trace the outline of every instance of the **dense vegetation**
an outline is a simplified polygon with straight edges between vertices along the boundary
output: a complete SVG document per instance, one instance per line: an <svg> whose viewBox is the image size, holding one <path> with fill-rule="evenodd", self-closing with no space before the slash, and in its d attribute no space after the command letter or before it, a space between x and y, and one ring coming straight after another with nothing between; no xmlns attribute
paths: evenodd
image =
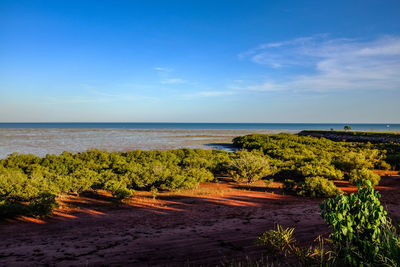
<svg viewBox="0 0 400 267"><path fill-rule="evenodd" d="M241 137L238 137L233 140L235 146L242 149L258 151L264 153L269 159L272 168L276 170L273 176L274 180L281 180L284 184L284 189L288 192L294 193L305 196L334 196L339 192L334 184L330 180L348 179L353 184L363 183L367 180L371 181L375 186L379 183L380 177L372 172L371 169L382 169L399 168L400 152L400 145L396 144L378 144L362 143L336 142L323 138L319 138L286 134L268 135L260 134L254 134ZM387 163L387 160L394 164L392 166Z"/></svg>
<svg viewBox="0 0 400 267"><path fill-rule="evenodd" d="M73 154L66 151L60 155L47 155L43 158L35 156L15 153L0 161L0 217L8 217L23 214L37 216L49 214L56 205L56 197L61 194L70 193L79 193L84 191L101 189L109 191L115 198L120 200L132 196L136 190L150 190L154 192L161 190L177 190L194 187L202 182L215 180L218 175L228 175L236 181L251 183L260 179L282 182L285 191L303 196L328 197L341 193L331 180L347 179L354 184L364 183L369 180L375 185L379 183L380 177L373 173L370 169L400 168L400 144L379 144L335 142L322 138L286 134L268 135L255 134L234 138L234 145L242 150L232 153L219 150L185 149L162 151L145 151L139 150L127 152L107 152L96 150Z"/></svg>
<svg viewBox="0 0 400 267"><path fill-rule="evenodd" d="M166 151L143 151L139 150L123 153L94 150L82 153L73 154L66 152L60 155L48 155L42 158L33 155L13 154L0 161L0 217L8 217L20 214L37 215L45 215L51 212L52 208L56 206L55 197L63 193L78 193L88 190L104 189L112 193L118 200L131 196L135 190L177 190L183 188L191 188L202 182L214 180L214 175L222 172L227 166L229 159L228 153L223 151L181 149Z"/></svg>

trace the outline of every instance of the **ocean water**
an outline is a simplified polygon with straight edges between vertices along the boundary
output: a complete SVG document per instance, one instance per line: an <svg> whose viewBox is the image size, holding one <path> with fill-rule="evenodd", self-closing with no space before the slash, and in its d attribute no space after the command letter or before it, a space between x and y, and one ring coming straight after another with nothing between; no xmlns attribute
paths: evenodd
<svg viewBox="0 0 400 267"><path fill-rule="evenodd" d="M295 123L291 124L281 123L0 123L0 159L14 152L44 156L48 154L59 154L64 151L81 152L94 148L110 151L127 151L137 149L172 149L184 147L210 149L214 148L231 149L225 145L231 143L233 137L253 133L273 133L286 132L295 133L302 130L313 129L330 130L328 129L342 130L345 124L305 124ZM354 130L375 131L400 131L400 124L349 124Z"/></svg>
<svg viewBox="0 0 400 267"><path fill-rule="evenodd" d="M290 131L313 130L329 130L332 128L335 130L343 130L344 125L350 125L353 130L366 131L395 131L400 132L400 124L351 123L115 123L117 122L103 123L92 122L90 123L0 123L0 129L27 129L29 128L42 129L46 128L51 129L179 129L206 130L210 129L231 130L269 130Z"/></svg>

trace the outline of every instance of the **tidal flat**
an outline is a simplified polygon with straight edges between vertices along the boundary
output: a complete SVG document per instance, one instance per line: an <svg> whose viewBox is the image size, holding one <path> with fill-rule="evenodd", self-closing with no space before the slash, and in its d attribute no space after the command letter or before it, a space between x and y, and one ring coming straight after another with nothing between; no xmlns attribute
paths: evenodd
<svg viewBox="0 0 400 267"><path fill-rule="evenodd" d="M126 151L139 149L148 150L156 149L161 150L182 148L225 149L229 150L229 146L223 144L231 144L233 137L254 133L275 133L282 132L282 130L223 130L211 129L207 130L185 129L73 129L41 128L9 129L5 129L0 129L0 158L4 158L8 155L14 152L26 154L32 154L43 157L47 154L60 154L64 151L68 151L72 153L83 152L93 148L109 151Z"/></svg>

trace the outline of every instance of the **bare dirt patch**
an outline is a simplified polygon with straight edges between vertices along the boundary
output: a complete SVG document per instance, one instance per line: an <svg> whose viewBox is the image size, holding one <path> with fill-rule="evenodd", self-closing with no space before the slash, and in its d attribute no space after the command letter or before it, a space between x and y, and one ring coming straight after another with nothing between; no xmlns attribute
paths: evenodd
<svg viewBox="0 0 400 267"><path fill-rule="evenodd" d="M258 256L262 253L262 249L254 245L255 237L278 223L286 227L296 227L295 236L302 244L310 244L317 235L330 233L320 214L319 203L323 200L284 195L275 183L268 189L262 181L251 186L239 185L226 180L219 183L206 183L193 190L188 190L176 193L161 193L154 196L148 192L139 192L130 200L121 204L116 202L104 192L79 196L63 196L60 200L61 206L50 219L42 220L23 217L13 221L8 221L0 223L0 265L14 266L27 265L116 265L155 266L198 265L217 265L238 258ZM400 216L400 177L390 173L382 173L382 184L377 188L382 194L382 202L396 221ZM357 188L345 182L338 182L337 185L346 192L354 192Z"/></svg>

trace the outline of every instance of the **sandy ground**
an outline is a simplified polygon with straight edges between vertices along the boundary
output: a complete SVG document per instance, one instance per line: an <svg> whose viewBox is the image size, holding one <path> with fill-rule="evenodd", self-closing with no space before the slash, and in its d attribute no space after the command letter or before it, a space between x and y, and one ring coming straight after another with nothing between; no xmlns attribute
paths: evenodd
<svg viewBox="0 0 400 267"><path fill-rule="evenodd" d="M228 181L217 183L207 183L194 190L185 191L178 193L161 193L154 199L149 192L138 192L133 199L121 205L114 202L104 192L100 195L88 194L81 196L65 196L60 200L62 204L53 217L44 221L30 218L21 218L15 221L1 222L0 227L0 266L50 265L65 266L87 265L92 266L106 265L159 266L215 266L230 262L233 258L258 257L263 249L254 245L256 236L269 229L278 223L286 227L295 227L295 237L303 244L309 244L320 234L329 234L329 229L320 216L319 204L322 200L283 195L279 188L266 188L261 181L250 188L242 187ZM384 176L378 190L383 194L382 201L392 217L400 219L400 176ZM338 185L348 193L357 189L342 181Z"/></svg>

